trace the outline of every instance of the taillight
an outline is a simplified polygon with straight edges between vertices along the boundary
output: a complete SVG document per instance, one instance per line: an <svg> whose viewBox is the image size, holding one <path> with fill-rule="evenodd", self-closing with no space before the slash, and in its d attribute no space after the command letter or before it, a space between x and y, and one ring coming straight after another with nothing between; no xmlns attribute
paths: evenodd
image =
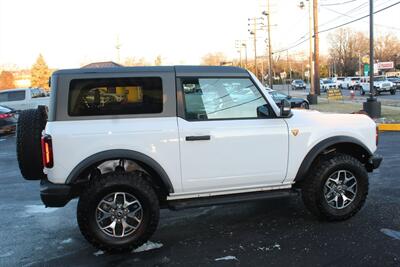
<svg viewBox="0 0 400 267"><path fill-rule="evenodd" d="M379 128L380 127L376 126L376 146L378 146L379 134Z"/></svg>
<svg viewBox="0 0 400 267"><path fill-rule="evenodd" d="M41 139L42 153L42 159L44 167L48 168L52 168L54 163L53 160L53 155L52 140L50 135L43 135Z"/></svg>
<svg viewBox="0 0 400 267"><path fill-rule="evenodd" d="M0 119L6 119L12 117L13 115L9 113L5 113L7 114L0 114Z"/></svg>

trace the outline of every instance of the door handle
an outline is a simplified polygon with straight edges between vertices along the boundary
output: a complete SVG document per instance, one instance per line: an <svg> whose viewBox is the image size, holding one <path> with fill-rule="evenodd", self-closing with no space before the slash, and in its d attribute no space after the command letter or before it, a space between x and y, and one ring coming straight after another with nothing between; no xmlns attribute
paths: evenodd
<svg viewBox="0 0 400 267"><path fill-rule="evenodd" d="M200 136L186 136L186 141L194 141L209 140L211 139L211 136L209 135L204 135Z"/></svg>

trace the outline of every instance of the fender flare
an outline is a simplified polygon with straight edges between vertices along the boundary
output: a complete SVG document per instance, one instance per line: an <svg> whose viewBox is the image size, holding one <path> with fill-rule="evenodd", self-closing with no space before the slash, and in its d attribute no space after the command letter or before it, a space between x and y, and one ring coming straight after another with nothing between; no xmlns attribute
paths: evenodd
<svg viewBox="0 0 400 267"><path fill-rule="evenodd" d="M360 146L370 157L373 154L362 142L357 139L353 137L345 136L335 136L323 140L318 143L308 152L306 156L303 160L298 171L294 181L298 182L304 179L307 172L310 168L312 164L319 154L329 147L336 144L345 143L351 143Z"/></svg>
<svg viewBox="0 0 400 267"><path fill-rule="evenodd" d="M172 184L166 172L155 160L148 156L142 153L132 150L116 149L114 150L109 150L97 153L85 159L78 164L71 172L66 180L66 184L73 184L82 172L89 167L99 162L104 161L122 158L131 160L136 161L143 164L143 168L150 173L154 173L160 177L165 187L169 193L174 193L174 189ZM145 167L151 168L148 171Z"/></svg>

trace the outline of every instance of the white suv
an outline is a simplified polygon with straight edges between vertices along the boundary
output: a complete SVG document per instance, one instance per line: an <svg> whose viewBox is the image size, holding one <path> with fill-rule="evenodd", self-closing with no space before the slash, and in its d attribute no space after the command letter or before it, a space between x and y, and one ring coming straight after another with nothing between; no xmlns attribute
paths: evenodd
<svg viewBox="0 0 400 267"><path fill-rule="evenodd" d="M364 204L368 191L368 173L380 165L382 158L373 154L377 147L377 132L375 123L368 116L357 114L324 114L316 111L290 110L290 104L284 99L279 108L254 75L243 69L234 67L178 66L174 67L149 67L61 70L53 73L51 101L49 113L42 107L22 112L19 118L17 134L17 152L21 172L27 180L41 180L41 199L47 207L61 207L74 198L79 198L77 216L80 230L89 242L101 249L111 251L127 251L139 246L148 240L157 227L160 208L178 209L287 196L300 192L307 208L321 220L344 220L354 215Z"/></svg>

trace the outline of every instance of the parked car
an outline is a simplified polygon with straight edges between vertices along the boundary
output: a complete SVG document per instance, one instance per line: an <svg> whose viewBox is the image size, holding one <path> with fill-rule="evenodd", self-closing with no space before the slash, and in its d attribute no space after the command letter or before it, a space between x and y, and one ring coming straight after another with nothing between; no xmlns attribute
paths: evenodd
<svg viewBox="0 0 400 267"><path fill-rule="evenodd" d="M388 77L388 80L393 83L394 88L398 90L399 88L400 90L400 77Z"/></svg>
<svg viewBox="0 0 400 267"><path fill-rule="evenodd" d="M293 90L301 89L305 90L306 89L306 85L303 80L293 80L291 84L292 91Z"/></svg>
<svg viewBox="0 0 400 267"><path fill-rule="evenodd" d="M396 94L396 89L394 88L394 84L390 81L388 80L386 76L375 76L373 82L375 91L375 95L378 95L384 92L390 92L391 96ZM360 90L360 94L363 95L370 92L369 76L365 77L362 77L360 80L361 89Z"/></svg>
<svg viewBox="0 0 400 267"><path fill-rule="evenodd" d="M334 77L333 76L332 81L336 83L336 88L342 88L342 84L344 81L345 77Z"/></svg>
<svg viewBox="0 0 400 267"><path fill-rule="evenodd" d="M342 89L346 89L353 90L358 88L358 84L360 83L360 77L346 77L342 83L341 86Z"/></svg>
<svg viewBox="0 0 400 267"><path fill-rule="evenodd" d="M40 105L48 106L50 99L44 89L38 88L20 88L18 89L14 89L4 90L0 91L0 105L4 105L14 109L18 111L23 110L29 109L36 108Z"/></svg>
<svg viewBox="0 0 400 267"><path fill-rule="evenodd" d="M4 106L0 106L0 135L4 134L13 133L14 133L16 129L17 119L17 113L14 109Z"/></svg>
<svg viewBox="0 0 400 267"><path fill-rule="evenodd" d="M147 242L156 230L162 208L181 209L297 195L299 191L306 207L320 220L343 221L355 215L363 206L367 198L369 180L368 173L379 167L383 157L376 155L378 136L376 124L369 116L361 114L329 114L316 111L292 110L289 102L283 99L279 108L255 75L245 69L225 66L156 66L91 69L59 70L53 73L51 108L48 115L44 106L20 112L17 130L17 157L22 176L28 180L40 180L41 201L48 207L63 207L74 198L79 198L77 205L77 222L83 236L99 250L113 252L129 252ZM126 100L120 101L116 99L103 105L98 96L91 98L90 93L97 90L102 95L100 88L106 88L106 93L114 94L115 89L126 92Z"/></svg>
<svg viewBox="0 0 400 267"><path fill-rule="evenodd" d="M321 91L325 92L329 89L333 89L336 88L336 83L330 79L324 79L320 80L320 87Z"/></svg>
<svg viewBox="0 0 400 267"><path fill-rule="evenodd" d="M296 108L309 109L309 103L306 99L295 97L290 96L278 91L269 89L268 92L272 97L275 103L280 107L282 102L284 99L290 102L292 108Z"/></svg>

